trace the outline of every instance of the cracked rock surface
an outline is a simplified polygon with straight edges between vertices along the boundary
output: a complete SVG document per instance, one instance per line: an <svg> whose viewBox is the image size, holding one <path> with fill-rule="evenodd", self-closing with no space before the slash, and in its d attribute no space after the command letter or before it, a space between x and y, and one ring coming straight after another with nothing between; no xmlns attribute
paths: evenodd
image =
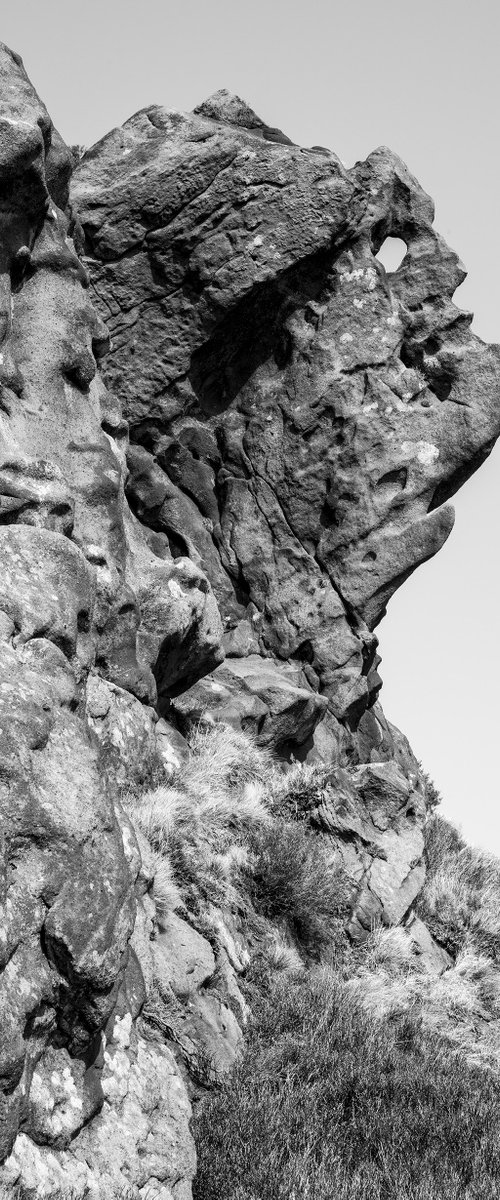
<svg viewBox="0 0 500 1200"><path fill-rule="evenodd" d="M362 938L374 920L399 922L422 886L424 798L418 766L408 744L380 709L376 627L394 590L444 542L453 521L448 499L487 455L500 431L499 348L483 345L452 300L464 269L432 227L432 203L400 160L383 148L348 172L330 151L300 148L228 93L218 93L189 115L151 106L78 158L58 136L17 55L0 45L0 1022L0 1193L13 1196L19 1184L50 1200L68 1187L77 1200L116 1200L126 1192L136 1200L189 1200L195 1166L186 1065L209 1058L226 1071L240 1049L246 1010L236 979L250 961L244 933L228 913L210 913L215 945L176 915L158 931L152 852L119 803L125 785L140 785L153 765L179 771L188 751L184 738L199 722L221 720L249 732L279 756L334 764L309 821L342 856L356 894L351 935ZM399 269L388 276L376 255L386 236L403 238L408 251Z"/></svg>
<svg viewBox="0 0 500 1200"><path fill-rule="evenodd" d="M76 236L91 275L93 297L113 337L104 372L130 423L128 501L143 522L204 568L220 604L228 655L260 655L301 665L312 689L328 697L330 714L355 728L379 689L373 632L396 588L444 543L454 520L447 500L487 455L500 430L498 396L499 348L484 345L470 330L471 315L454 306L453 294L466 272L432 225L434 205L400 159L383 147L348 172L332 152L300 148L264 125L239 99L221 91L189 115L154 107L141 111L87 152L74 173L71 192ZM404 239L408 250L398 270L388 275L375 255L388 236Z"/></svg>

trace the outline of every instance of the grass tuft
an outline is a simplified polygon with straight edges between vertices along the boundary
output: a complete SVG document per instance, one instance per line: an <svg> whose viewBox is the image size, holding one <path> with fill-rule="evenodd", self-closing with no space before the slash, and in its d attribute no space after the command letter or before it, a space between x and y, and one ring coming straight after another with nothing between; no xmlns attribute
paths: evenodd
<svg viewBox="0 0 500 1200"><path fill-rule="evenodd" d="M191 736L189 758L170 780L140 795L134 794L127 806L131 819L142 831L152 847L156 872L153 890L159 920L165 919L168 912L184 906L195 912L203 900L222 905L235 900L234 877L244 868L248 852L246 843L252 831L266 825L271 820L261 781L270 767L269 756L244 735L225 725L196 729Z"/></svg>
<svg viewBox="0 0 500 1200"><path fill-rule="evenodd" d="M458 831L442 817L434 813L425 827L425 849L427 864L426 882L417 902L417 911L436 939L454 957L468 946L496 960L500 960L500 860L484 851L466 845Z"/></svg>

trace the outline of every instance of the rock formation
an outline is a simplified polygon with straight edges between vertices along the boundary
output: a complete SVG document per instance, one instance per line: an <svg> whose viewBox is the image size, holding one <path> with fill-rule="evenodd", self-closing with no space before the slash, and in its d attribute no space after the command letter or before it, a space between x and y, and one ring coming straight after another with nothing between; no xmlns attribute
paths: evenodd
<svg viewBox="0 0 500 1200"><path fill-rule="evenodd" d="M379 690L374 630L391 595L416 566L438 550L451 529L452 512L444 503L487 454L499 432L496 396L498 349L484 346L470 331L471 315L456 309L451 297L465 275L461 264L432 227L433 204L397 156L382 148L348 172L328 150L299 148L266 127L237 99L221 92L190 115L153 108L142 111L87 152L74 174L71 194L77 240L91 275L91 293L113 339L103 370L130 426L127 495L135 515L178 553L201 563L215 592L223 620L226 661L214 677L231 696L247 687L255 698L259 655L294 668L281 678L322 698L296 727L296 705L283 741L308 742L328 703L328 716L354 729ZM389 277L375 255L387 236L403 238L409 249L398 271ZM174 706L184 726L207 700L207 683ZM243 715L256 728L270 725L263 687L261 710ZM159 689L164 706L173 689Z"/></svg>
<svg viewBox="0 0 500 1200"><path fill-rule="evenodd" d="M411 750L376 704L380 683L375 629L393 592L447 538L454 516L446 501L486 457L500 431L500 348L483 345L451 298L465 271L432 226L433 205L399 158L382 148L348 172L330 150L299 148L224 91L186 115L156 107L143 110L79 158L61 142L17 55L0 47L0 802L2 811L0 1145L5 1194L21 1178L49 1197L68 1179L77 1196L113 1198L127 1185L135 1197L188 1200L194 1164L185 1078L166 1039L146 1041L138 1021L153 973L163 970L178 998L196 994L189 1031L194 1043L211 1029L230 1059L240 1033L235 1021L200 990L215 968L209 943L182 921L173 919L160 947L149 944L155 914L146 849L120 804L121 786L146 776L153 762L169 767L185 754L184 736L199 722L221 720L249 732L279 756L333 764L328 793L309 819L340 844L358 889L352 928L360 935L376 915L391 923L405 915L422 883L423 786ZM403 238L408 251L397 272L388 276L376 255L386 237ZM237 933L222 922L220 935L234 974L245 959Z"/></svg>

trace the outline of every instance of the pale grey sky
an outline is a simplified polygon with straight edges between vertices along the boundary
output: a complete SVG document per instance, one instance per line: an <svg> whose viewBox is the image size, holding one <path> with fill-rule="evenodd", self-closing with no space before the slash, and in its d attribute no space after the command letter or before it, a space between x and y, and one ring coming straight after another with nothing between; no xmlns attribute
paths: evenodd
<svg viewBox="0 0 500 1200"><path fill-rule="evenodd" d="M329 145L349 167L381 143L398 152L436 202L436 226L463 259L470 275L457 294L456 303L475 312L474 330L486 340L500 340L500 317L497 300L500 260L498 117L500 90L498 63L500 12L497 0L310 0L244 0L43 0L17 0L1 13L0 38L22 54L29 73L66 141L88 145L149 102L187 110L221 86L239 93L269 124L279 126L298 143ZM379 631L385 684L381 698L388 716L402 728L443 794L445 814L461 824L468 839L500 853L500 788L495 739L500 738L500 634L496 629L500 604L500 547L496 524L500 510L500 447L457 497L455 529L442 552L413 576L393 599Z"/></svg>

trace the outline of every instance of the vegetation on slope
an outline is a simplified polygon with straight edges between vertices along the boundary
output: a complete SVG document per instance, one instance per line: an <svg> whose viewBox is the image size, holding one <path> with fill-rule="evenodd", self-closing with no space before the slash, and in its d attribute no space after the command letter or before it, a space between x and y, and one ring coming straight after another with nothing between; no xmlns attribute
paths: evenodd
<svg viewBox="0 0 500 1200"><path fill-rule="evenodd" d="M185 909L197 919L207 901L221 906L232 905L278 924L282 924L307 957L318 958L331 941L333 930L343 931L348 907L349 891L343 871L327 843L302 821L290 819L288 800L295 795L300 779L302 788L316 786L315 772L297 767L285 777L266 754L246 736L222 724L199 729L191 736L189 759L170 780L125 801L135 825L145 834L153 853L155 876L153 892L159 914Z"/></svg>
<svg viewBox="0 0 500 1200"><path fill-rule="evenodd" d="M500 1084L494 1076L470 1065L441 1038L424 1029L419 1018L407 1013L396 1019L375 1017L330 968L318 968L299 977L288 974L268 984L255 1008L245 1056L225 1085L199 1108L194 1129L200 1163L194 1189L195 1200L486 1200L500 1193Z"/></svg>
<svg viewBox="0 0 500 1200"><path fill-rule="evenodd" d="M434 814L427 823L425 831L427 870L426 883L418 902L418 912L438 941L454 955L467 946L496 960L500 959L500 860L485 851L467 845L458 831L438 814Z"/></svg>
<svg viewBox="0 0 500 1200"><path fill-rule="evenodd" d="M207 905L239 912L248 933L255 932L253 965L243 983L252 1013L245 1053L232 1075L198 1104L194 1126L199 1158L194 1200L466 1200L482 1200L500 1193L500 973L497 962L500 945L500 865L495 858L466 846L459 833L434 812L425 829L428 875L416 909L438 943L450 953L449 968L441 974L428 973L416 954L409 926L374 929L364 947L351 947L345 933L350 890L331 844L310 829L304 815L321 800L322 768L296 766L285 776L249 739L225 726L195 732L189 759L175 776L132 798L129 810L151 845L155 875L154 890L159 916L179 910L205 933ZM429 780L431 810L437 802ZM215 1079L208 1064L202 1078Z"/></svg>

